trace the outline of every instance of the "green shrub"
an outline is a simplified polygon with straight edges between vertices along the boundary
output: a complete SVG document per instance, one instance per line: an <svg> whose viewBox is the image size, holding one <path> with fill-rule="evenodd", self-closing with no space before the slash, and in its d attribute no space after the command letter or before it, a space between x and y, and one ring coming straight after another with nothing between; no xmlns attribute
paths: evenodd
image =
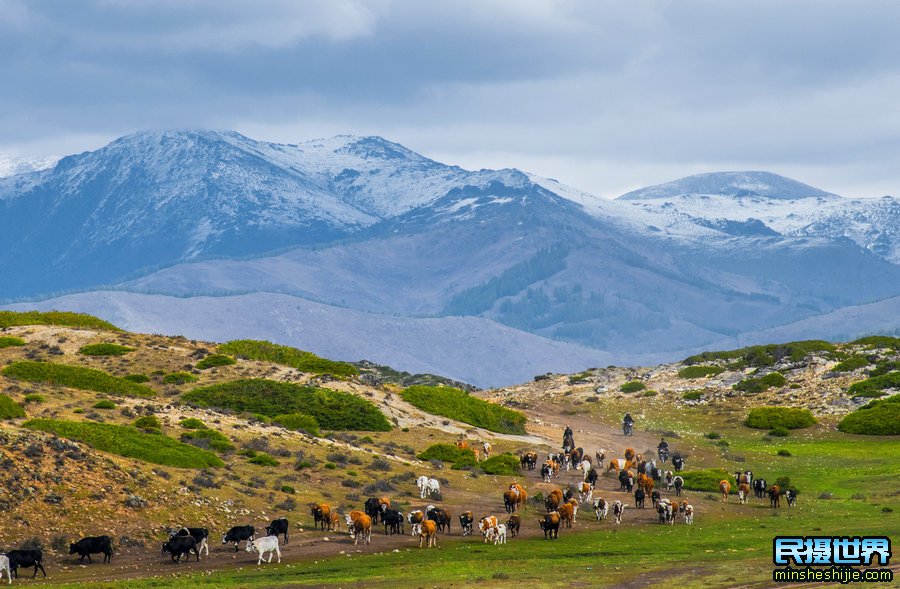
<svg viewBox="0 0 900 589"><path fill-rule="evenodd" d="M90 356L120 356L135 350L133 348L111 343L100 343L96 344L91 344L83 346L78 350L79 354Z"/></svg>
<svg viewBox="0 0 900 589"><path fill-rule="evenodd" d="M266 341L252 340L235 340L219 346L219 352L240 358L270 362L292 367L303 372L322 374L326 373L341 377L345 377L358 374L358 370L351 364L344 362L333 361L321 358L310 352L303 351L292 347L274 344Z"/></svg>
<svg viewBox="0 0 900 589"><path fill-rule="evenodd" d="M195 389L182 396L184 402L200 406L231 410L240 413L256 413L271 417L293 413L301 413L313 416L321 428L332 430L387 431L391 429L390 423L375 405L368 401L350 393L263 379L244 379Z"/></svg>
<svg viewBox="0 0 900 589"><path fill-rule="evenodd" d="M433 387L420 385L406 388L400 393L403 399L421 410L453 419L492 431L511 434L524 434L526 418L524 414L477 398L460 389L445 386Z"/></svg>
<svg viewBox="0 0 900 589"><path fill-rule="evenodd" d="M146 375L142 374L129 374L122 378L128 381L138 383L142 383L149 382L150 378Z"/></svg>
<svg viewBox="0 0 900 589"><path fill-rule="evenodd" d="M155 395L153 390L145 386L90 368L45 362L24 361L13 363L2 370L5 376L33 382L39 382L79 389L119 395L138 397L150 397Z"/></svg>
<svg viewBox="0 0 900 589"><path fill-rule="evenodd" d="M681 396L685 400L694 401L701 400L703 396L703 392L698 390L693 390L691 391L687 391Z"/></svg>
<svg viewBox="0 0 900 589"><path fill-rule="evenodd" d="M422 461L437 460L454 464L459 463L460 466L469 466L475 464L475 459L474 452L470 449L461 450L453 444L439 443L431 446L417 456Z"/></svg>
<svg viewBox="0 0 900 589"><path fill-rule="evenodd" d="M854 355L840 362L832 368L832 372L847 372L859 369L869 365L871 362L866 356L858 355Z"/></svg>
<svg viewBox="0 0 900 589"><path fill-rule="evenodd" d="M736 482L733 476L723 469L706 469L683 471L679 473L684 478L684 488L689 490L719 493L719 483L723 480L728 480L731 485L732 491L736 492Z"/></svg>
<svg viewBox="0 0 900 589"><path fill-rule="evenodd" d="M207 429L206 424L202 420L195 418L187 418L178 423L180 426L186 429Z"/></svg>
<svg viewBox="0 0 900 589"><path fill-rule="evenodd" d="M10 347L23 346L27 343L25 341L19 338L15 337L8 337L4 336L0 338L0 349Z"/></svg>
<svg viewBox="0 0 900 589"><path fill-rule="evenodd" d="M75 408L73 411L73 413L77 414L81 414L85 413L85 411L84 409L79 407L80 408Z"/></svg>
<svg viewBox="0 0 900 589"><path fill-rule="evenodd" d="M658 391L654 390L647 390L641 393L641 397L653 397L658 395Z"/></svg>
<svg viewBox="0 0 900 589"><path fill-rule="evenodd" d="M32 403L42 403L46 402L46 398L41 394L31 393L33 394L28 394L24 396L23 400L25 404Z"/></svg>
<svg viewBox="0 0 900 589"><path fill-rule="evenodd" d="M778 427L771 429L767 434L774 437L785 437L789 436L790 432L787 428L783 427Z"/></svg>
<svg viewBox="0 0 900 589"><path fill-rule="evenodd" d="M752 377L744 379L733 385L733 389L739 391L749 393L758 393L766 391L770 388L784 386L786 381L783 375L777 372L773 372L761 377Z"/></svg>
<svg viewBox="0 0 900 589"><path fill-rule="evenodd" d="M641 391L645 389L646 385L639 381L630 381L626 382L619 387L619 390L624 393L631 393Z"/></svg>
<svg viewBox="0 0 900 589"><path fill-rule="evenodd" d="M76 441L86 443L98 450L161 465L183 468L197 468L220 467L224 464L215 454L158 434L146 434L133 427L101 423L71 421L51 419L32 419L23 425L28 428L47 432Z"/></svg>
<svg viewBox="0 0 900 589"><path fill-rule="evenodd" d="M729 368L738 369L749 367L768 367L785 358L795 362L801 361L810 353L822 351L833 352L836 347L829 342L821 340L807 340L777 344L752 346L730 351L716 351L706 352L686 358L682 363L686 365L691 365L718 360L729 360L733 361Z"/></svg>
<svg viewBox="0 0 900 589"><path fill-rule="evenodd" d="M793 455L788 451L789 450L784 449L780 449L777 451L777 455L783 457L789 457Z"/></svg>
<svg viewBox="0 0 900 589"><path fill-rule="evenodd" d="M900 361L896 360L883 360L876 365L868 374L869 377L875 377L885 375L891 372L900 371Z"/></svg>
<svg viewBox="0 0 900 589"><path fill-rule="evenodd" d="M160 432L162 428L162 424L158 417L154 415L149 415L140 417L134 421L133 425L137 428L149 432Z"/></svg>
<svg viewBox="0 0 900 589"><path fill-rule="evenodd" d="M215 430L207 428L203 428L181 433L181 441L189 443L198 440L207 440L209 448L221 453L227 453L235 450L235 447L225 435Z"/></svg>
<svg viewBox="0 0 900 589"><path fill-rule="evenodd" d="M8 311L0 311L0 328L28 325L52 325L113 331L122 331L112 324L90 315L78 313L54 311L45 312L31 311L22 312Z"/></svg>
<svg viewBox="0 0 900 589"><path fill-rule="evenodd" d="M875 349L887 349L900 350L900 338L887 336L869 336L849 342L854 345L863 345Z"/></svg>
<svg viewBox="0 0 900 589"><path fill-rule="evenodd" d="M116 404L112 401L108 399L104 399L95 403L93 406L94 409L103 409L107 410L116 408Z"/></svg>
<svg viewBox="0 0 900 589"><path fill-rule="evenodd" d="M513 476L519 474L520 462L518 457L508 453L491 456L490 458L479 463L479 466L485 474L496 475Z"/></svg>
<svg viewBox="0 0 900 589"><path fill-rule="evenodd" d="M163 378L163 383L167 384L182 385L191 382L197 382L198 377L188 372L182 371L177 371L165 375Z"/></svg>
<svg viewBox="0 0 900 589"><path fill-rule="evenodd" d="M804 428L815 424L816 420L808 409L781 407L758 407L750 410L744 424L749 427L757 429L770 429L780 428L793 429Z"/></svg>
<svg viewBox="0 0 900 589"><path fill-rule="evenodd" d="M580 373L569 376L568 381L569 385L575 384L590 378L592 374L591 370L587 370Z"/></svg>
<svg viewBox="0 0 900 589"><path fill-rule="evenodd" d="M25 417L26 414L22 406L6 395L0 393L0 419L6 420Z"/></svg>
<svg viewBox="0 0 900 589"><path fill-rule="evenodd" d="M851 385L848 390L848 393L855 397L880 397L885 395L885 389L895 389L900 388L900 371L896 371L869 378Z"/></svg>
<svg viewBox="0 0 900 589"><path fill-rule="evenodd" d="M695 379L718 375L724 372L724 368L718 366L700 365L692 365L684 368L678 371L677 376L684 379Z"/></svg>
<svg viewBox="0 0 900 589"><path fill-rule="evenodd" d="M709 432L705 434L704 433L704 437L711 440L717 440L721 438L721 434L720 434L716 432Z"/></svg>
<svg viewBox="0 0 900 589"><path fill-rule="evenodd" d="M203 370L209 368L236 364L236 362L234 358L228 355L222 354L213 354L207 356L199 361L196 365L197 368Z"/></svg>
<svg viewBox="0 0 900 589"><path fill-rule="evenodd" d="M314 416L301 413L291 413L276 416L272 418L272 422L291 430L300 431L316 437L319 435L319 427L318 422Z"/></svg>
<svg viewBox="0 0 900 589"><path fill-rule="evenodd" d="M838 430L847 433L867 435L900 435L900 393L884 399L875 400L865 405L845 416L838 425Z"/></svg>
<svg viewBox="0 0 900 589"><path fill-rule="evenodd" d="M282 485L280 488L281 491L288 494L295 494L296 492L295 488L289 485Z"/></svg>

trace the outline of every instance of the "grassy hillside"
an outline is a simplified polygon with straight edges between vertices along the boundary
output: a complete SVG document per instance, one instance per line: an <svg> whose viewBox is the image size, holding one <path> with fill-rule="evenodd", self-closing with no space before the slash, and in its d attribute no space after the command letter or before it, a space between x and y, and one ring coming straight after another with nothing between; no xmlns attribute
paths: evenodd
<svg viewBox="0 0 900 589"><path fill-rule="evenodd" d="M235 340L222 345L218 348L221 353L240 358L269 362L291 367L301 371L319 374L330 374L336 376L350 376L358 374L358 370L351 364L344 362L339 362L321 358L312 353L287 346L274 344L266 341L252 340Z"/></svg>
<svg viewBox="0 0 900 589"><path fill-rule="evenodd" d="M400 393L404 400L424 411L454 419L495 432L518 434L525 433L526 418L524 414L477 398L464 391L450 387L412 386Z"/></svg>
<svg viewBox="0 0 900 589"><path fill-rule="evenodd" d="M2 370L2 374L8 377L36 383L42 383L92 391L136 397L150 397L155 394L152 389L126 379L113 376L99 370L85 367L44 362L22 361L13 363Z"/></svg>
<svg viewBox="0 0 900 589"><path fill-rule="evenodd" d="M43 312L34 311L22 312L0 310L0 328L31 325L50 325L97 330L120 331L120 329L108 322L87 314L57 311Z"/></svg>

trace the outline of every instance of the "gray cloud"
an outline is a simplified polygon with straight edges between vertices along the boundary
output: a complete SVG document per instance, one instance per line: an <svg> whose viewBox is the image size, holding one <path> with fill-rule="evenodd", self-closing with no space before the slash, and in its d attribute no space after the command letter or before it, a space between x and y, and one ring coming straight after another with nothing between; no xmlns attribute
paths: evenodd
<svg viewBox="0 0 900 589"><path fill-rule="evenodd" d="M246 2L201 0L141 2L30 3L0 0L0 129L0 150L37 154L90 149L115 136L145 128L200 127L235 128L261 139L292 141L336 133L381 134L434 157L467 166L519 166L606 196L693 172L737 168L767 168L843 194L872 196L900 192L900 122L894 102L900 88L900 6L893 2L707 2L487 1L343 0Z"/></svg>

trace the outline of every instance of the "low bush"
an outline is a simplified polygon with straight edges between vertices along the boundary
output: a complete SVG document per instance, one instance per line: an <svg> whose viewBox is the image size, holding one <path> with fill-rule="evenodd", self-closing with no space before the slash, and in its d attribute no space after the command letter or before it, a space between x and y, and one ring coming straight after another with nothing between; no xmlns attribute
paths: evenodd
<svg viewBox="0 0 900 589"><path fill-rule="evenodd" d="M896 371L900 371L900 361L896 360L881 360L868 374L869 377L875 377L884 375Z"/></svg>
<svg viewBox="0 0 900 589"><path fill-rule="evenodd" d="M142 383L149 382L150 378L146 375L142 374L129 374L122 378L128 381L138 383Z"/></svg>
<svg viewBox="0 0 900 589"><path fill-rule="evenodd" d="M234 451L235 447L225 435L215 430L207 428L202 428L182 433L180 437L182 441L195 445L205 444L210 448L218 452L223 453Z"/></svg>
<svg viewBox="0 0 900 589"><path fill-rule="evenodd" d="M888 336L869 336L849 342L854 345L863 345L873 349L887 349L900 350L900 338Z"/></svg>
<svg viewBox="0 0 900 589"><path fill-rule="evenodd" d="M182 371L177 371L165 375L163 378L163 383L167 384L182 385L188 383L197 381L198 377L188 372Z"/></svg>
<svg viewBox="0 0 900 589"><path fill-rule="evenodd" d="M884 396L886 389L900 389L900 370L872 377L849 386L848 393L855 397L865 397L874 398Z"/></svg>
<svg viewBox="0 0 900 589"><path fill-rule="evenodd" d="M235 364L236 362L234 358L228 355L222 354L211 354L200 360L196 365L197 368L203 370L210 368Z"/></svg>
<svg viewBox="0 0 900 589"><path fill-rule="evenodd" d="M784 343L754 346L728 351L716 351L706 352L686 358L682 363L686 365L692 365L717 360L732 360L731 368L740 369L748 367L765 367L770 366L784 359L796 362L803 360L808 354L815 352L833 352L835 348L834 344L823 340L807 340Z"/></svg>
<svg viewBox="0 0 900 589"><path fill-rule="evenodd" d="M122 331L112 324L90 315L78 313L54 311L45 312L31 311L22 312L10 311L0 311L0 328L28 325L52 325L112 331Z"/></svg>
<svg viewBox="0 0 900 589"><path fill-rule="evenodd" d="M682 397L684 400L693 401L701 400L703 397L703 391L694 390L692 391L688 391L683 393Z"/></svg>
<svg viewBox="0 0 900 589"><path fill-rule="evenodd" d="M107 410L116 408L116 404L112 401L108 399L104 399L95 403L93 406L94 409L103 409Z"/></svg>
<svg viewBox="0 0 900 589"><path fill-rule="evenodd" d="M27 404L32 403L36 403L38 404L46 402L46 399L43 395L35 393L24 395L23 402Z"/></svg>
<svg viewBox="0 0 900 589"><path fill-rule="evenodd" d="M23 346L27 343L20 338L3 336L4 337L0 337L0 349L10 347L14 347Z"/></svg>
<svg viewBox="0 0 900 589"><path fill-rule="evenodd" d="M719 493L719 483L723 480L728 480L731 485L732 492L737 492L737 487L736 482L733 476L724 469L707 469L684 471L679 473L684 480L684 488L689 490Z"/></svg>
<svg viewBox="0 0 900 589"><path fill-rule="evenodd" d="M900 435L900 393L887 398L873 401L846 415L838 425L838 430L845 433L868 435Z"/></svg>
<svg viewBox="0 0 900 589"><path fill-rule="evenodd" d="M285 414L302 413L314 417L321 428L329 430L376 431L388 431L392 428L386 418L374 404L353 394L327 389L262 379L244 379L195 389L181 396L184 402L199 406L231 410L240 413L260 414L270 418Z"/></svg>
<svg viewBox="0 0 900 589"><path fill-rule="evenodd" d="M0 393L0 419L6 420L25 417L26 414L22 406L6 395Z"/></svg>
<svg viewBox="0 0 900 589"><path fill-rule="evenodd" d="M786 381L783 375L777 372L773 372L761 377L752 377L744 379L734 385L732 389L747 393L761 393L773 387L780 387L785 385Z"/></svg>
<svg viewBox="0 0 900 589"><path fill-rule="evenodd" d="M854 355L840 362L832 368L832 372L847 372L868 366L872 362L866 356L858 355Z"/></svg>
<svg viewBox="0 0 900 589"><path fill-rule="evenodd" d="M639 381L630 381L622 384L619 388L620 391L624 393L631 393L641 391L645 389L646 385Z"/></svg>
<svg viewBox="0 0 900 589"><path fill-rule="evenodd" d="M789 436L790 432L787 428L781 427L776 427L769 431L768 434L769 436L778 437L785 437Z"/></svg>
<svg viewBox="0 0 900 589"><path fill-rule="evenodd" d="M781 407L758 407L750 410L744 424L749 427L757 429L767 429L771 430L777 428L793 429L804 428L815 424L816 420L808 409Z"/></svg>
<svg viewBox="0 0 900 589"><path fill-rule="evenodd" d="M291 430L299 431L314 436L319 436L319 424L315 417L301 413L291 413L287 414L278 415L272 418L272 422Z"/></svg>
<svg viewBox="0 0 900 589"><path fill-rule="evenodd" d="M509 476L513 476L519 474L520 462L518 457L508 453L492 456L492 457L477 464L485 474Z"/></svg>
<svg viewBox="0 0 900 589"><path fill-rule="evenodd" d="M423 411L457 420L474 426L501 433L516 434L525 434L525 414L479 399L460 389L443 386L412 386L402 391L401 395L403 399Z"/></svg>
<svg viewBox="0 0 900 589"><path fill-rule="evenodd" d="M677 376L684 379L695 379L719 375L724 372L724 368L718 366L702 365L692 365L684 368L678 371Z"/></svg>
<svg viewBox="0 0 900 589"><path fill-rule="evenodd" d="M777 451L777 455L781 457L789 457L793 455L788 451L789 450L784 449L780 449Z"/></svg>
<svg viewBox="0 0 900 589"><path fill-rule="evenodd" d="M45 362L23 361L13 363L2 370L3 374L9 377L32 382L39 382L79 389L126 396L139 397L150 397L155 395L154 391L148 387L90 368Z"/></svg>
<svg viewBox="0 0 900 589"><path fill-rule="evenodd" d="M215 454L158 434L146 434L134 427L100 423L71 421L51 419L33 419L24 423L24 427L49 433L72 440L88 444L97 450L162 465L183 468L203 468L223 466L223 462Z"/></svg>
<svg viewBox="0 0 900 589"><path fill-rule="evenodd" d="M133 424L133 426L146 432L159 433L162 429L162 424L158 417L154 415L148 415L137 418Z"/></svg>
<svg viewBox="0 0 900 589"><path fill-rule="evenodd" d="M288 366L304 372L320 374L330 374L336 376L345 377L358 374L358 370L352 364L324 359L310 352L300 350L292 347L275 344L267 341L253 340L235 340L219 346L219 352L239 358L270 362Z"/></svg>
<svg viewBox="0 0 900 589"><path fill-rule="evenodd" d="M207 425L201 420L196 418L187 418L178 423L180 426L186 429L207 429Z"/></svg>
<svg viewBox="0 0 900 589"><path fill-rule="evenodd" d="M82 346L78 351L79 354L90 356L119 356L134 351L135 348L120 345L111 343L98 343Z"/></svg>
<svg viewBox="0 0 900 589"><path fill-rule="evenodd" d="M460 463L461 466L475 464L475 459L474 452L470 449L461 450L453 444L439 443L431 446L421 453L416 456L423 461L437 460L454 464Z"/></svg>

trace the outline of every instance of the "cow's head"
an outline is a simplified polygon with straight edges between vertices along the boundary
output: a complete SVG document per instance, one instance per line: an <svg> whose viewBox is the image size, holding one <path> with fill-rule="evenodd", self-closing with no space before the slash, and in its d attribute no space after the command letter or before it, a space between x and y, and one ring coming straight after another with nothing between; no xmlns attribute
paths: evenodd
<svg viewBox="0 0 900 589"><path fill-rule="evenodd" d="M256 547L253 539L251 539L247 541L246 550L248 552L252 552Z"/></svg>

